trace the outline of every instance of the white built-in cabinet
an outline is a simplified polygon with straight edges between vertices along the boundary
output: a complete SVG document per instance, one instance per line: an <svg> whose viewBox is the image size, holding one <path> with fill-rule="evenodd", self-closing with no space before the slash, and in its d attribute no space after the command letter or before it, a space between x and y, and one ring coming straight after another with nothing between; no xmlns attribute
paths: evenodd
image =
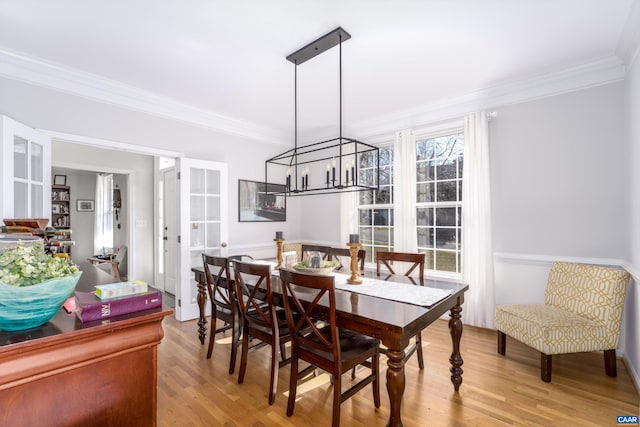
<svg viewBox="0 0 640 427"><path fill-rule="evenodd" d="M0 177L0 220L6 218L51 218L51 137L5 116L0 116L0 134L1 138L0 161L1 168Z"/></svg>

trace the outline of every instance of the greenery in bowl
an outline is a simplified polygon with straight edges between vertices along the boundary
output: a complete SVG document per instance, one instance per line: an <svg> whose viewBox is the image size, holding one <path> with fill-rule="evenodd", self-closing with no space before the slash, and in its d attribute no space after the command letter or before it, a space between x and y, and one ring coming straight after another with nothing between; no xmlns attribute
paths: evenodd
<svg viewBox="0 0 640 427"><path fill-rule="evenodd" d="M339 266L340 266L340 262L336 261L321 261L320 263L320 267L318 267L322 269L331 268L335 268ZM307 260L304 260L299 262L293 267L303 269L312 268L309 264Z"/></svg>
<svg viewBox="0 0 640 427"><path fill-rule="evenodd" d="M77 265L69 263L65 258L53 257L45 254L43 244L40 244L22 245L0 252L0 282L10 286L19 287L35 285L51 279L75 275L79 273Z"/></svg>

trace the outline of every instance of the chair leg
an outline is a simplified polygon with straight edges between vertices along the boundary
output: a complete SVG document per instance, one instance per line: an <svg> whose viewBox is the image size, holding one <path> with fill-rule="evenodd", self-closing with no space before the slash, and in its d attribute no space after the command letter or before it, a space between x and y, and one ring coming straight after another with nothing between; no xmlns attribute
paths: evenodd
<svg viewBox="0 0 640 427"><path fill-rule="evenodd" d="M297 387L298 375L298 358L292 354L291 368L290 379L289 391L289 395L286 414L289 416L293 415L295 403Z"/></svg>
<svg viewBox="0 0 640 427"><path fill-rule="evenodd" d="M268 401L271 406L275 401L276 393L277 389L278 371L279 365L278 358L278 354L279 347L276 342L272 342L271 349L271 370L270 383L269 396Z"/></svg>
<svg viewBox="0 0 640 427"><path fill-rule="evenodd" d="M247 360L248 354L249 339L248 328L243 328L242 348L240 369L238 377L238 384L241 384L243 382L246 371Z"/></svg>
<svg viewBox="0 0 640 427"><path fill-rule="evenodd" d="M342 398L341 393L341 376L338 371L334 373L333 378L333 385L334 389L333 398L332 423L332 427L339 427L340 423L340 410Z"/></svg>
<svg viewBox="0 0 640 427"><path fill-rule="evenodd" d="M209 341L207 355L206 359L210 359L212 355L214 344L216 332L216 321L215 306L212 305L212 311L210 321L211 324L209 336Z"/></svg>
<svg viewBox="0 0 640 427"><path fill-rule="evenodd" d="M236 317L232 322L232 345L230 357L229 375L234 373L237 355L237 349L239 344L241 329L238 324L239 323Z"/></svg>
<svg viewBox="0 0 640 427"><path fill-rule="evenodd" d="M551 382L552 362L552 355L548 355L541 352L541 379L545 382Z"/></svg>
<svg viewBox="0 0 640 427"><path fill-rule="evenodd" d="M371 368L375 377L372 383L374 402L375 407L378 408L380 407L380 384L379 380L380 378L379 371L380 373L379 366L379 353L376 353L376 355L372 357L372 364Z"/></svg>
<svg viewBox="0 0 640 427"><path fill-rule="evenodd" d="M506 335L505 333L498 330L497 333L497 350L499 354L504 355L505 355L506 345Z"/></svg>
<svg viewBox="0 0 640 427"><path fill-rule="evenodd" d="M422 370L424 369L423 353L421 336L421 332L420 332L415 336L416 342L417 357L418 359L419 369Z"/></svg>
<svg viewBox="0 0 640 427"><path fill-rule="evenodd" d="M604 350L604 358L606 375L612 377L617 377L616 354L615 348L611 350Z"/></svg>

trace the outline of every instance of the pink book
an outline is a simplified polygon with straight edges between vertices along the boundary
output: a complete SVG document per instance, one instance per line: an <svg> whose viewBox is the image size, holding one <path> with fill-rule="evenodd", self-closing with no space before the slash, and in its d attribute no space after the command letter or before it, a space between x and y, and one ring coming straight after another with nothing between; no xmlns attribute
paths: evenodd
<svg viewBox="0 0 640 427"><path fill-rule="evenodd" d="M76 310L76 314L83 323L121 315L144 310L160 307L162 306L162 292L150 288L148 292L106 300L102 300L95 295L95 292L85 292L75 291Z"/></svg>

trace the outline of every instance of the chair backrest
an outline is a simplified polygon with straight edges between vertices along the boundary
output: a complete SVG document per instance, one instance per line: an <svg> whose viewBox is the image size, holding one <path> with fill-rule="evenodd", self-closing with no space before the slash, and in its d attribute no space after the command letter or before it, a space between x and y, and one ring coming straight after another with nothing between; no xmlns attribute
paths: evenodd
<svg viewBox="0 0 640 427"><path fill-rule="evenodd" d="M341 265L336 270L340 270L346 267L348 269L350 265L350 258L351 256L349 248L336 248L330 247L328 253L328 260L330 261L334 260L339 261ZM357 253L357 257L360 271L364 271L365 260L366 256L366 250L360 248ZM349 261L346 260L349 259Z"/></svg>
<svg viewBox="0 0 640 427"><path fill-rule="evenodd" d="M425 254L423 253L413 253L391 252L380 252L376 252L376 272L379 276L381 272L380 268L382 264L388 269L391 274L396 274L390 263L393 262L402 262L413 263L410 267L404 274L406 276L410 276L418 266L418 271L420 283L423 283L424 274Z"/></svg>
<svg viewBox="0 0 640 427"><path fill-rule="evenodd" d="M125 257L127 249L127 245L120 245L117 249L115 258L114 259L118 264L122 264L123 261Z"/></svg>
<svg viewBox="0 0 640 427"><path fill-rule="evenodd" d="M235 287L241 314L249 326L256 326L273 330L277 330L277 319L275 313L275 308L273 298L271 276L271 266L267 264L259 264L248 262L234 261L234 267Z"/></svg>
<svg viewBox="0 0 640 427"><path fill-rule="evenodd" d="M203 253L202 256L208 293L212 303L219 307L229 310L233 313L236 311L237 304L234 287L230 277L229 266L229 262L228 258L224 257L207 255Z"/></svg>
<svg viewBox="0 0 640 427"><path fill-rule="evenodd" d="M302 249L302 260L308 260L309 252L320 252L323 260L328 260L329 253L330 247L326 246L310 244L302 244L301 251Z"/></svg>
<svg viewBox="0 0 640 427"><path fill-rule="evenodd" d="M339 334L337 324L334 277L321 275L305 274L286 269L280 269L280 275L285 311L292 339L292 345L320 351L332 356L333 363L339 365L341 359L339 341ZM328 324L331 330L330 339L318 329L318 319ZM329 305L329 310L326 314L326 309L316 310L318 304L322 301L324 306ZM319 318L319 312L323 315Z"/></svg>
<svg viewBox="0 0 640 427"><path fill-rule="evenodd" d="M616 337L615 346L618 343L622 313L626 291L630 276L628 272L615 268L566 262L554 262L549 273L545 296L545 304L559 308L602 323L608 327L609 333Z"/></svg>

